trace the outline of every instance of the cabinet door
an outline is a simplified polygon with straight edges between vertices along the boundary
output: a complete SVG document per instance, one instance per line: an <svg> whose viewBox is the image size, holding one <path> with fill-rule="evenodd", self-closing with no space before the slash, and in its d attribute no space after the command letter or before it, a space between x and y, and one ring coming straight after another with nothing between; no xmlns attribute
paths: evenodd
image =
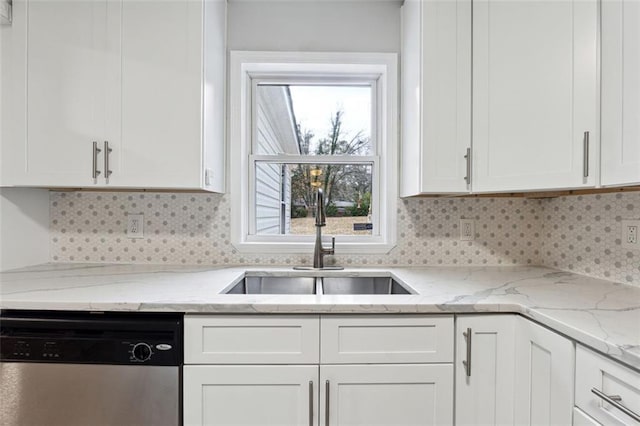
<svg viewBox="0 0 640 426"><path fill-rule="evenodd" d="M320 366L321 395L320 400L320 425L340 426L411 425L449 425L453 423L453 366L449 364L425 364L381 365L362 365Z"/></svg>
<svg viewBox="0 0 640 426"><path fill-rule="evenodd" d="M513 411L514 397L514 358L515 352L514 337L515 315L475 315L471 316L457 316L456 328L456 425L514 425ZM470 357L470 372L462 361L468 362ZM465 335L470 328L470 340Z"/></svg>
<svg viewBox="0 0 640 426"><path fill-rule="evenodd" d="M640 2L633 0L608 0L602 2L602 158L602 172L601 181L602 185L619 185L640 183Z"/></svg>
<svg viewBox="0 0 640 426"><path fill-rule="evenodd" d="M465 156L471 142L471 0L405 0L402 12L403 25L402 44L402 100L403 104L402 125L402 147L401 196L407 196L428 193L466 193L468 189L465 178L467 171Z"/></svg>
<svg viewBox="0 0 640 426"><path fill-rule="evenodd" d="M92 171L93 141L102 142L105 126L106 86L104 77L111 72L107 40L107 28L113 18L113 3L106 0L70 1L28 1L27 6L27 130L23 175L17 184L52 186L82 186L93 185ZM100 156L98 170L102 170Z"/></svg>
<svg viewBox="0 0 640 426"><path fill-rule="evenodd" d="M312 407L318 396L318 366L210 366L206 365L196 366L184 366L183 395L184 425L205 425L284 426L288 425L295 426L317 424L317 407Z"/></svg>
<svg viewBox="0 0 640 426"><path fill-rule="evenodd" d="M597 57L598 23L598 1L591 0L524 1L478 0L473 7L473 192L484 192L549 189L595 186L597 179L599 150Z"/></svg>
<svg viewBox="0 0 640 426"><path fill-rule="evenodd" d="M119 186L182 188L199 188L203 183L202 144L202 112L203 2L178 0L159 1L129 0L121 3L122 12L121 45L121 89L120 114L113 115L107 138L112 144L110 185Z"/></svg>
<svg viewBox="0 0 640 426"><path fill-rule="evenodd" d="M516 325L516 358L515 381L517 385L515 393L515 424L522 425L568 425L572 423L572 411L574 404L574 386L575 350L573 342L553 332L519 316Z"/></svg>

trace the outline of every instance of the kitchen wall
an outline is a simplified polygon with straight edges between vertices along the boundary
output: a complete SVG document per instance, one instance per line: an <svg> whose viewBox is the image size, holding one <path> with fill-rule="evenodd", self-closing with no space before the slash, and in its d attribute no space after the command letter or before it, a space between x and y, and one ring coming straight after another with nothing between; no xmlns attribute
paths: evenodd
<svg viewBox="0 0 640 426"><path fill-rule="evenodd" d="M461 265L487 266L539 264L612 280L640 285L640 253L623 249L620 243L620 219L640 218L640 193L628 193L576 196L542 200L530 200L519 198L421 198L398 201L398 245L388 255L340 255L340 243L338 238L336 263L348 266L406 266ZM266 253L248 255L237 252L230 242L230 210L228 196L212 194L166 193L148 193L52 192L50 196L51 206L51 260L55 262L99 262L222 265L308 265L311 260L311 251L297 255ZM145 238L129 239L124 234L127 213L140 213L145 215ZM471 242L458 241L458 222L461 217L475 219L476 240Z"/></svg>
<svg viewBox="0 0 640 426"><path fill-rule="evenodd" d="M620 243L620 219L640 218L640 192L566 197L544 200L527 200L519 198L424 198L398 201L398 246L387 255L341 256L339 239L335 263L354 266L491 265L540 264L640 286L640 253L624 249ZM0 218L2 222L1 268L21 266L11 259L24 259L29 264L49 260L56 262L105 262L221 265L228 264L293 265L310 263L311 252L293 255L267 253L246 255L237 252L230 243L230 213L228 196L184 193L86 192L47 192L43 190L7 189L0 196ZM374 51L400 52L400 14L398 1L342 2L328 0L322 2L262 1L235 1L229 3L229 48L239 50ZM126 213L143 213L145 217L145 238L135 240L126 238L124 233ZM458 241L458 220L462 217L476 219L476 238L473 242ZM3 121L1 135L20 135L16 130L24 127L19 120ZM12 102L0 102L20 110L23 98L12 96ZM5 62L0 69L7 80L6 70L21 75ZM12 85L3 84L4 96L11 92ZM8 43L13 49L21 50L17 43ZM46 221L50 223L50 233L46 232Z"/></svg>
<svg viewBox="0 0 640 426"><path fill-rule="evenodd" d="M0 188L0 271L31 265L49 262L49 243L50 239L49 230L49 208L50 204L48 191L43 189L19 188Z"/></svg>
<svg viewBox="0 0 640 426"><path fill-rule="evenodd" d="M362 52L400 52L400 7L402 2L397 0L354 1L334 0L313 1L283 0L268 1L260 0L243 0L228 2L228 46L229 50L296 51Z"/></svg>

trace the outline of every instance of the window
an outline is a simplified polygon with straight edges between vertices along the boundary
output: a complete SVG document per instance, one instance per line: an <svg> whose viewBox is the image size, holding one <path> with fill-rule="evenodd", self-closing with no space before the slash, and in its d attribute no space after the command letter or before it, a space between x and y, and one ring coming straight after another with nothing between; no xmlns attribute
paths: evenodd
<svg viewBox="0 0 640 426"><path fill-rule="evenodd" d="M328 220L322 234L336 236L337 253L377 253L389 251L395 243L397 187L396 157L397 145L397 81L396 56L392 54L357 54L232 52L230 71L230 159L232 215L232 242L240 251L257 252L274 249L284 252L300 252L306 246L310 252L315 236L314 216L316 190L321 187L325 194L325 210Z"/></svg>

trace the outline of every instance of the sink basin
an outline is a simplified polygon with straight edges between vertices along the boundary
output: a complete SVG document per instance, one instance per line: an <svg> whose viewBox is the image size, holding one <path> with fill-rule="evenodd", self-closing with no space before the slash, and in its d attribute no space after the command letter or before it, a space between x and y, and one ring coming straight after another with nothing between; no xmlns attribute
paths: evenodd
<svg viewBox="0 0 640 426"><path fill-rule="evenodd" d="M223 293L228 294L243 294L247 295L254 294L305 295L405 295L412 294L412 291L389 276L363 277L330 276L320 277L288 276L284 277L264 276L247 276L242 280Z"/></svg>
<svg viewBox="0 0 640 426"><path fill-rule="evenodd" d="M408 289L390 277L324 277L322 286L324 294L366 295L373 295L412 294Z"/></svg>
<svg viewBox="0 0 640 426"><path fill-rule="evenodd" d="M267 277L249 276L246 277L226 292L226 294L292 294L296 295L301 294L316 294L316 277Z"/></svg>

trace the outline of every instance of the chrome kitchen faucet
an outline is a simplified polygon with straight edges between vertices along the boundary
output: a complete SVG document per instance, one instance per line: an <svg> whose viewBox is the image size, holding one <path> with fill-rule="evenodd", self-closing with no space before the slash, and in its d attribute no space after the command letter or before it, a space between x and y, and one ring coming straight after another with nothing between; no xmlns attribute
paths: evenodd
<svg viewBox="0 0 640 426"><path fill-rule="evenodd" d="M332 266L324 267L324 255L333 255L335 252L335 237L332 238L331 248L324 248L322 242L322 227L326 226L326 218L324 210L324 197L322 189L317 188L316 205L315 224L316 230L316 235L313 258L313 268L305 267L294 267L294 269L301 270L317 269L334 270L341 270L345 268L338 266Z"/></svg>

